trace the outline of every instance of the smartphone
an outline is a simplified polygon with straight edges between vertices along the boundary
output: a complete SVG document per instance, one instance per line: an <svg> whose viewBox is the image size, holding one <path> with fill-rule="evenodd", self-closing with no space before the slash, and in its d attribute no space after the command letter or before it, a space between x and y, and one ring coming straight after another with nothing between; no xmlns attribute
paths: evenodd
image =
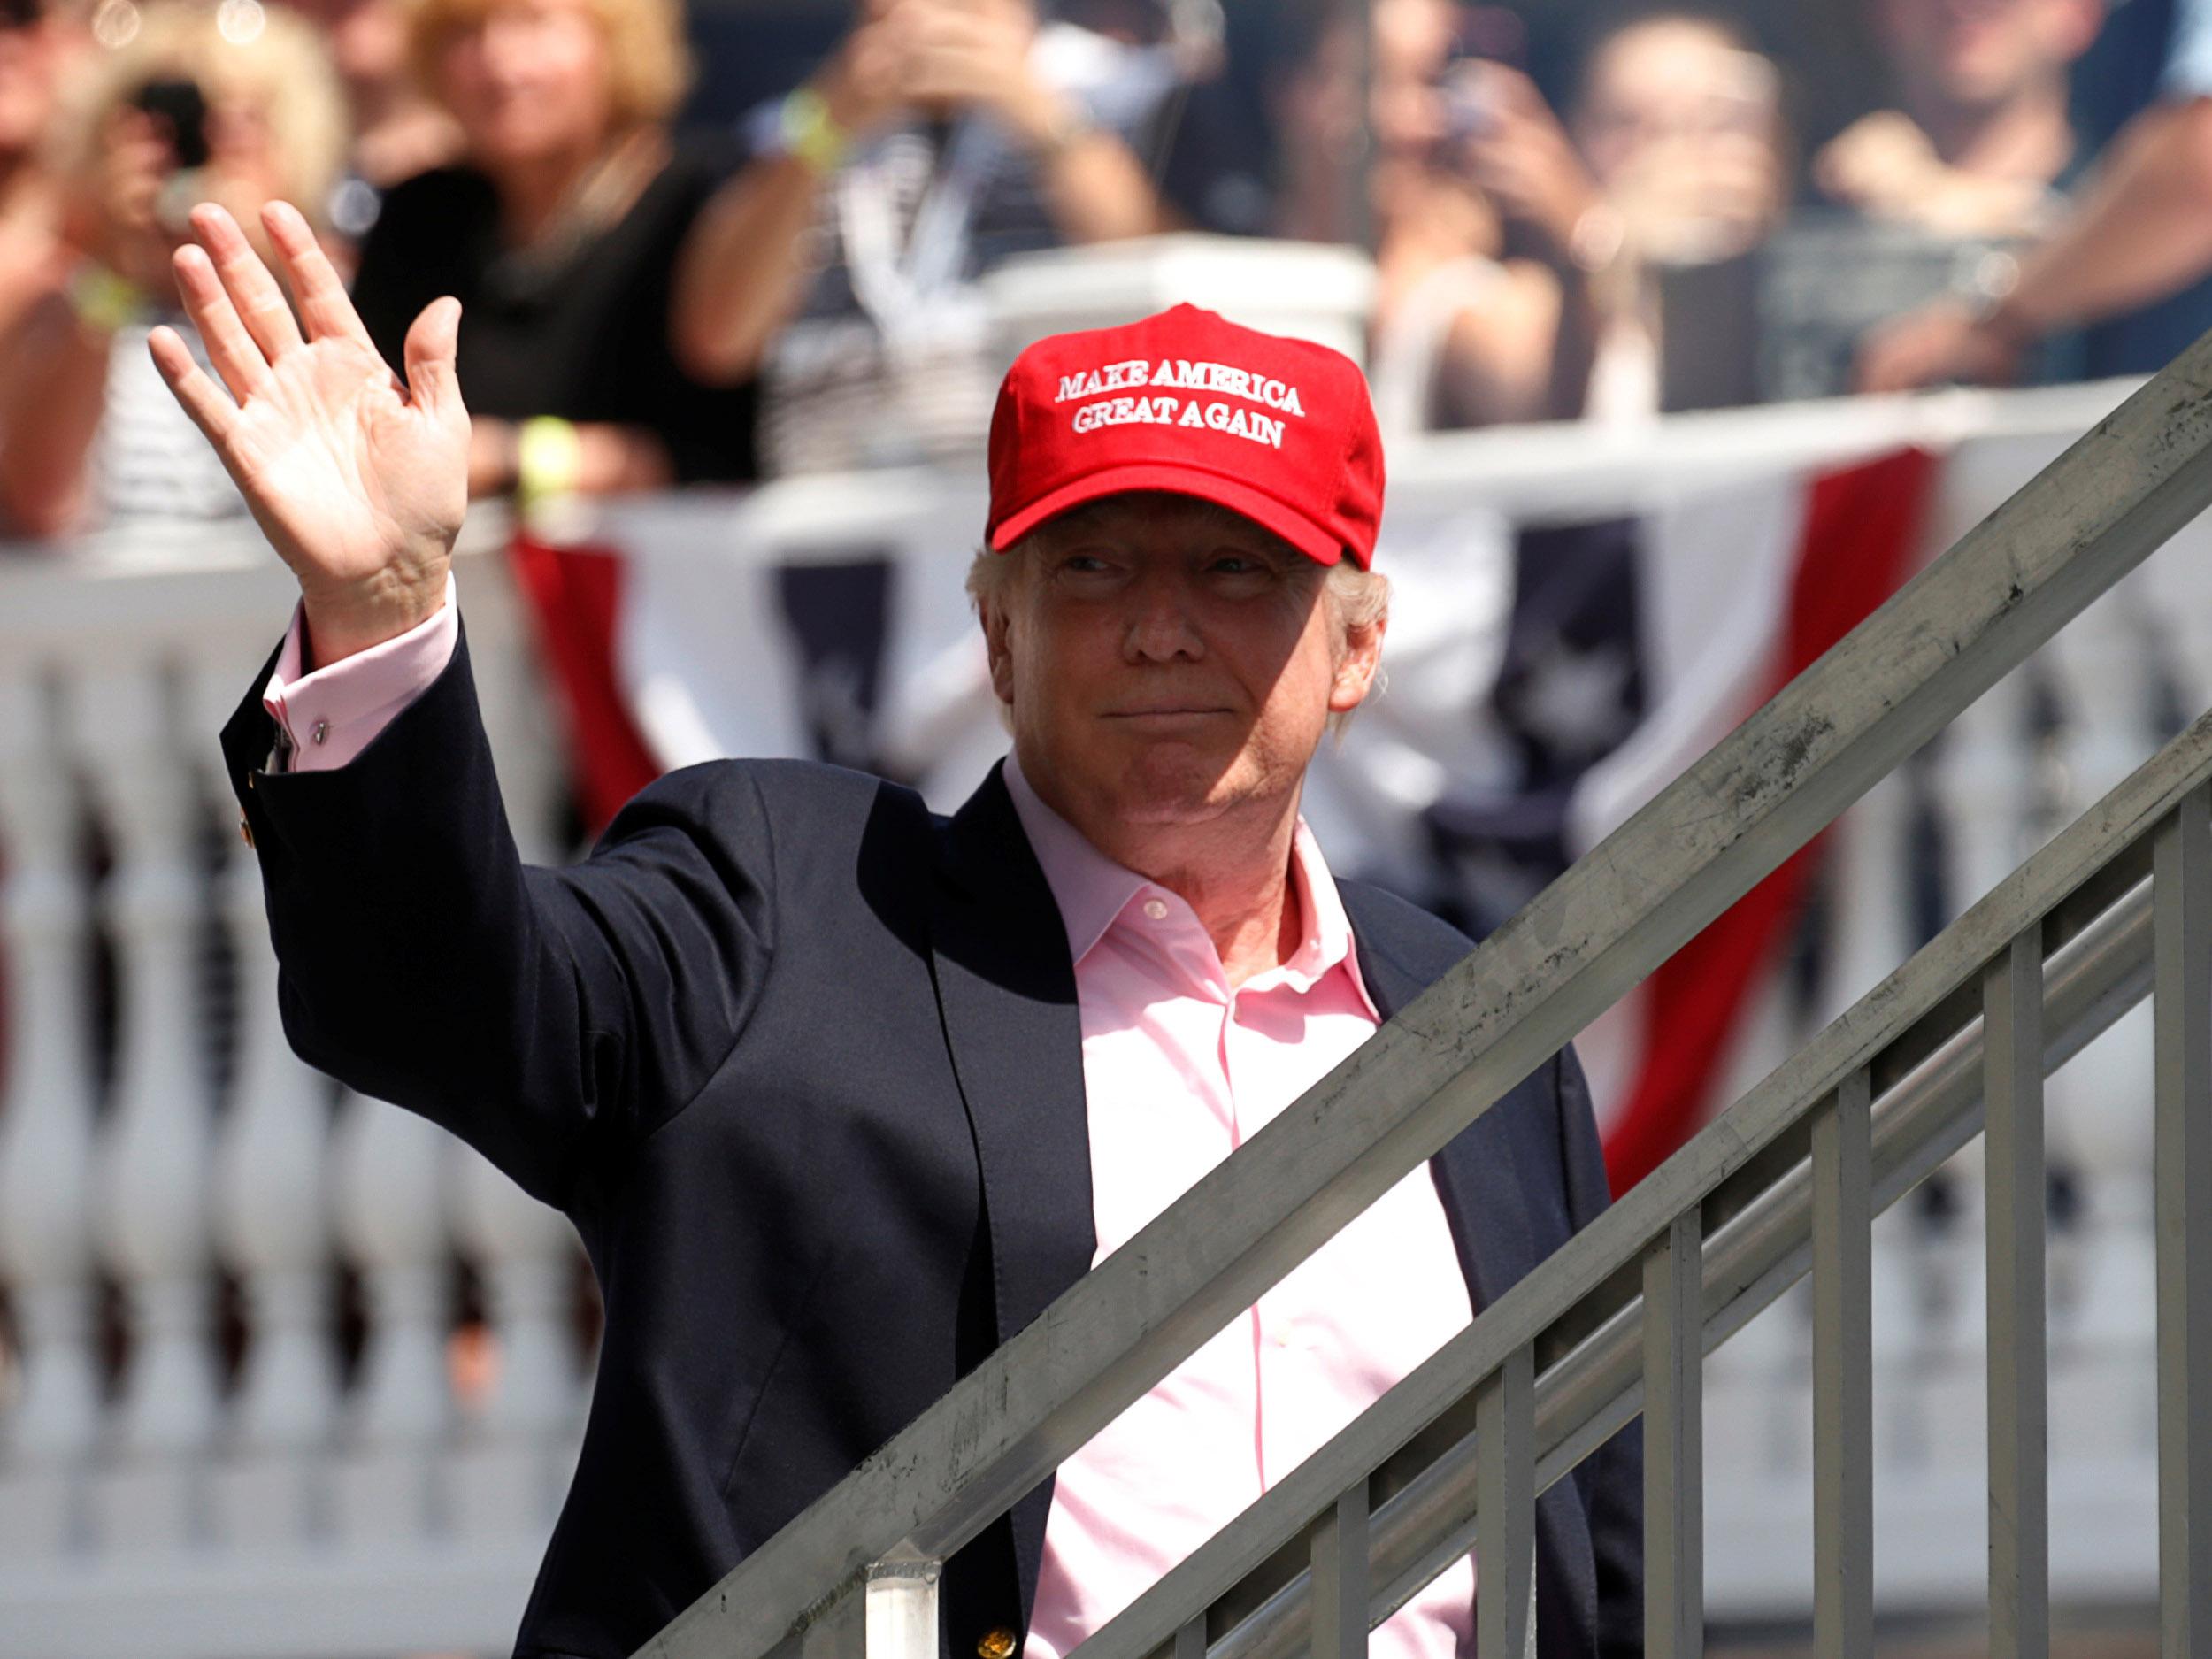
<svg viewBox="0 0 2212 1659"><path fill-rule="evenodd" d="M1488 62L1519 66L1525 50L1525 28L1518 15L1501 6L1472 5L1460 7L1451 49L1436 81L1445 111L1445 139L1453 143L1485 134L1496 119L1487 88L1477 65Z"/></svg>
<svg viewBox="0 0 2212 1659"><path fill-rule="evenodd" d="M180 77L150 80L133 96L130 105L149 114L163 129L181 173L206 166L211 155L207 135L208 106L203 90L196 81Z"/></svg>

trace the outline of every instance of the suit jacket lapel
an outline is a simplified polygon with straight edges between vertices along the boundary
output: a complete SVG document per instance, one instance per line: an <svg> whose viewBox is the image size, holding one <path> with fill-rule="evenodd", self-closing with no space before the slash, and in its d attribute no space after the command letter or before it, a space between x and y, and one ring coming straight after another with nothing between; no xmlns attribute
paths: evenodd
<svg viewBox="0 0 2212 1659"><path fill-rule="evenodd" d="M1002 1345L1089 1270L1095 1247L1080 1024L1073 969L1057 906L1025 837L997 769L946 827L932 940L938 994L952 1061L967 1110L979 1157L990 1245L997 1340ZM1034 1589L1052 1485L1048 1480L1016 1505L1010 1516L1025 1621Z"/></svg>

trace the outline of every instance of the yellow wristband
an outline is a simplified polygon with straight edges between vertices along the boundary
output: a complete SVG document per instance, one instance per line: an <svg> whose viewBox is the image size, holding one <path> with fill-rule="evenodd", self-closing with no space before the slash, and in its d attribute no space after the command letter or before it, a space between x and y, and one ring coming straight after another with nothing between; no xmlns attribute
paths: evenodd
<svg viewBox="0 0 2212 1659"><path fill-rule="evenodd" d="M97 333L111 334L144 317L150 309L145 293L134 284L104 265L88 260L79 265L70 277L65 290L68 303L81 325Z"/></svg>
<svg viewBox="0 0 2212 1659"><path fill-rule="evenodd" d="M821 95L809 87L790 92L781 105L780 122L780 135L786 150L818 174L828 175L836 170L849 146L851 134L835 119Z"/></svg>
<svg viewBox="0 0 2212 1659"><path fill-rule="evenodd" d="M574 424L557 417L541 416L526 419L518 429L516 493L518 504L526 513L543 503L573 493L580 472L582 445Z"/></svg>

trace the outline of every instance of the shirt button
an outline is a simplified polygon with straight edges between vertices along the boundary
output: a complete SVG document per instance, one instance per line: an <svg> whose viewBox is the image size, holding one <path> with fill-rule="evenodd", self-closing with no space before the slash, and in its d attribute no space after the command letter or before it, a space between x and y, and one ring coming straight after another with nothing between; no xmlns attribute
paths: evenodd
<svg viewBox="0 0 2212 1659"><path fill-rule="evenodd" d="M1169 913L1169 907L1165 901L1156 897L1146 901L1143 907L1144 913L1147 917L1155 921L1164 920Z"/></svg>
<svg viewBox="0 0 2212 1659"><path fill-rule="evenodd" d="M1018 1644L1014 1632L1007 1627L995 1627L985 1633L976 1643L976 1651L979 1659L1010 1659Z"/></svg>

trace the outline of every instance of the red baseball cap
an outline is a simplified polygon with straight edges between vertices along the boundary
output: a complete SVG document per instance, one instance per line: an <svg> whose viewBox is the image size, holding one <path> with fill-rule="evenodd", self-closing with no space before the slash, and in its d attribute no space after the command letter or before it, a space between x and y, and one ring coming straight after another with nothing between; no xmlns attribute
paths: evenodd
<svg viewBox="0 0 2212 1659"><path fill-rule="evenodd" d="M1166 491L1214 502L1260 524L1325 565L1348 555L1363 569L1371 566L1385 485L1381 442L1363 373L1349 357L1327 347L1243 327L1187 303L1126 326L1053 335L1025 349L1001 385L990 429L988 545L1001 552L1051 518L1098 497L1131 491Z"/></svg>

